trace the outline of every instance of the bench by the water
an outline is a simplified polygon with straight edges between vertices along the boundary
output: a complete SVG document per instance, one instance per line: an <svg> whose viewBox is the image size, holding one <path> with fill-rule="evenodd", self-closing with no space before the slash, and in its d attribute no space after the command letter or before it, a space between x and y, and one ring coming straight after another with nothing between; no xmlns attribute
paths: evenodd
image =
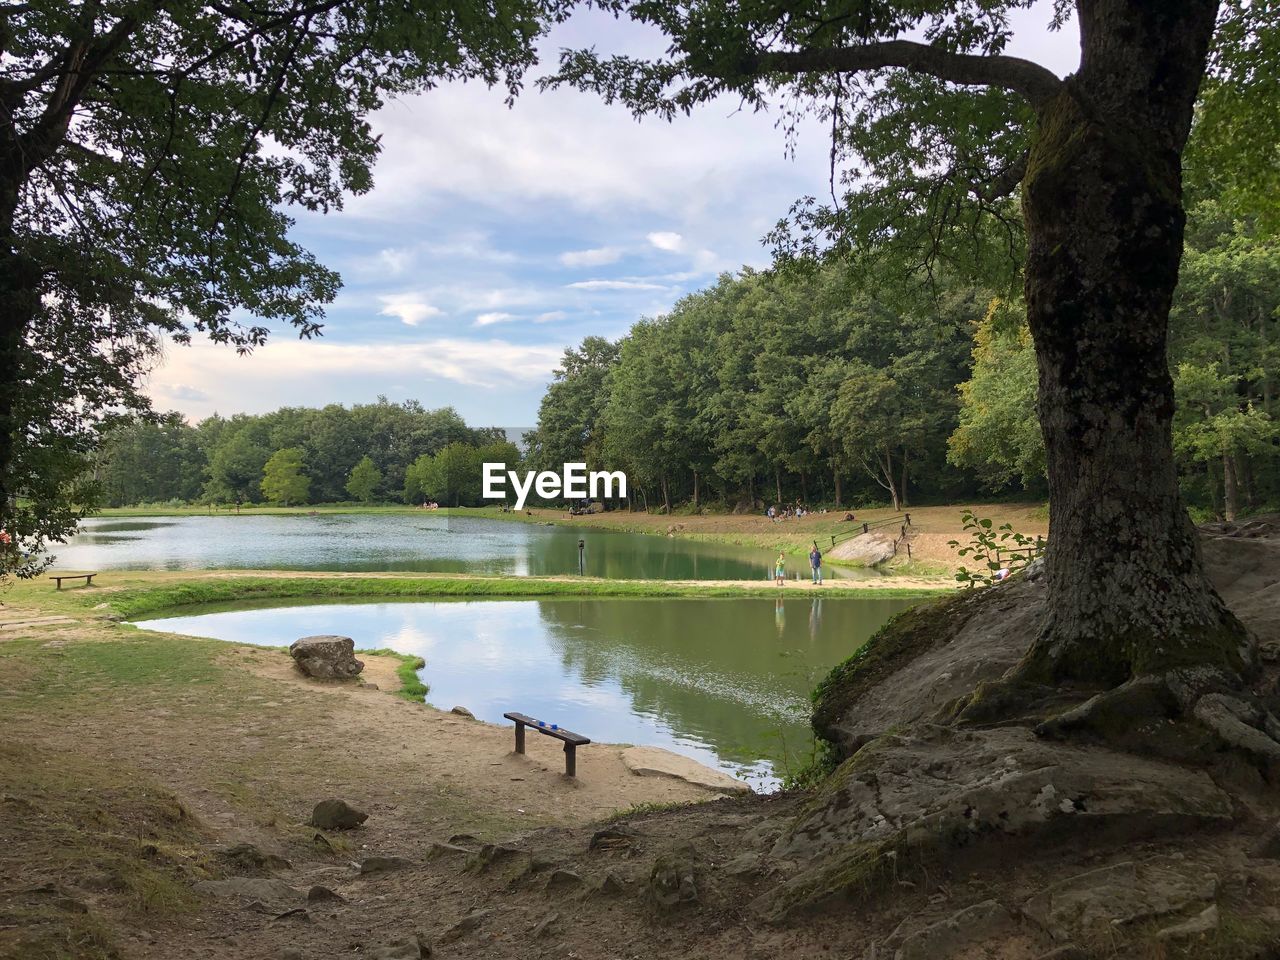
<svg viewBox="0 0 1280 960"><path fill-rule="evenodd" d="M586 737L516 712L506 712L504 717L515 722L515 752L525 754L525 726L530 727L543 734L554 737L564 742L564 748L567 776L576 776L576 747L591 743L590 739Z"/></svg>
<svg viewBox="0 0 1280 960"><path fill-rule="evenodd" d="M91 586L93 577L98 573L88 573L86 574L73 574L53 575L48 578L55 581L57 590L61 589L63 580L67 580L84 579L86 582L85 586Z"/></svg>

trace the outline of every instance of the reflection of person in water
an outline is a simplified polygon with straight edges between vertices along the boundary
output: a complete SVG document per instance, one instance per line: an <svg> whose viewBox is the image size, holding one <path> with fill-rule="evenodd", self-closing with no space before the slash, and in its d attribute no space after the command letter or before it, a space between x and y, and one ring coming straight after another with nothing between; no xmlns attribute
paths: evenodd
<svg viewBox="0 0 1280 960"><path fill-rule="evenodd" d="M778 636L782 638L785 628L785 615L784 602L782 598L778 597L775 601L775 620Z"/></svg>
<svg viewBox="0 0 1280 960"><path fill-rule="evenodd" d="M811 601L811 606L809 616L809 631L811 640L816 640L817 635L821 628L822 610L822 599L816 598Z"/></svg>

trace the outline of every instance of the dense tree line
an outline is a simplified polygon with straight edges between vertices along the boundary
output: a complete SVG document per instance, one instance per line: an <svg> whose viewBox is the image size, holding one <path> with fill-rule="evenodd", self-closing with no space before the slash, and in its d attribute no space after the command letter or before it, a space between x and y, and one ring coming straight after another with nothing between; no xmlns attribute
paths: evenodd
<svg viewBox="0 0 1280 960"><path fill-rule="evenodd" d="M500 431L470 428L453 408L426 409L413 400L398 405L380 397L376 403L345 407L336 403L320 408L287 407L264 415L212 416L191 427L178 414L132 422L110 433L96 459L94 473L105 503L112 506L171 501L220 503L265 502L291 504L350 501L476 502L480 468L475 467L476 484L451 485L451 475L435 469L436 462L483 449L497 461L513 459Z"/></svg>
<svg viewBox="0 0 1280 960"><path fill-rule="evenodd" d="M542 402L530 457L546 469L571 459L628 471L640 505L671 510L681 503L755 509L767 502L803 501L838 506L875 501L905 507L917 493L929 498L1018 493L1046 495L1045 443L1036 415L1038 370L1023 301L975 287L946 282L910 297L897 290L877 298L847 268L830 267L809 275L744 273L681 300L667 316L640 321L616 344L594 336L568 352ZM1227 516L1280 503L1280 244L1206 200L1194 207L1182 277L1172 310L1171 361L1178 403L1173 433L1186 497L1205 516Z"/></svg>

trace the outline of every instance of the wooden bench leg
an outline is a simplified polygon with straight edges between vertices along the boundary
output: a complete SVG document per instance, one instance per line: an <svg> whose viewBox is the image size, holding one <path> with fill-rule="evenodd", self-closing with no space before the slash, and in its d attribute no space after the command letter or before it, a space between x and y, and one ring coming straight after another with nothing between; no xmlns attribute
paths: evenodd
<svg viewBox="0 0 1280 960"><path fill-rule="evenodd" d="M576 745L571 743L565 743L564 748L566 768L566 776L576 777Z"/></svg>
<svg viewBox="0 0 1280 960"><path fill-rule="evenodd" d="M521 754L525 754L525 725L517 721L515 731L515 752Z"/></svg>

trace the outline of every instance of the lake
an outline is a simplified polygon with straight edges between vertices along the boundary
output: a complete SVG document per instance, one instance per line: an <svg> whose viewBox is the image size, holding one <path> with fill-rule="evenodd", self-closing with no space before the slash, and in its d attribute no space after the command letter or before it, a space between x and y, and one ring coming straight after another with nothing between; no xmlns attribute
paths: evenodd
<svg viewBox="0 0 1280 960"><path fill-rule="evenodd" d="M192 516L168 518L99 518L82 521L81 531L65 545L53 549L57 568L67 570L116 570L282 569L286 570L447 572L486 575L561 575L578 573L578 539L585 539L584 562L586 575L620 579L768 579L773 555L771 551L651 535L425 513L401 514ZM875 577L876 572L827 570L829 576ZM792 573L802 572L803 558L792 559Z"/></svg>
<svg viewBox="0 0 1280 960"><path fill-rule="evenodd" d="M285 607L254 607L140 621L139 627L260 645L286 645L304 635L335 633L353 637L358 648L388 647L426 659L422 677L430 686L429 701L440 708L465 705L480 719L503 724L503 712L517 710L604 742L659 746L686 755L745 780L758 789L773 789L784 772L804 763L812 744L808 723L810 691L829 670L859 648L886 619L919 601L900 598L826 598L805 596L788 599L580 599L317 604Z"/></svg>

